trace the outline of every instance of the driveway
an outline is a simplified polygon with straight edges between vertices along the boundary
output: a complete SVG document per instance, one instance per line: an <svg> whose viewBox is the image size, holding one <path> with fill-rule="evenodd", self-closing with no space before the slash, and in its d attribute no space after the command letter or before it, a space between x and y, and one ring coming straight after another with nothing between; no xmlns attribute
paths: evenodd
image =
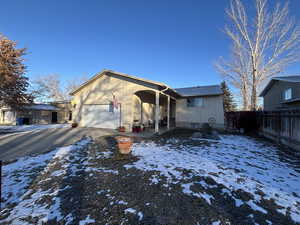
<svg viewBox="0 0 300 225"><path fill-rule="evenodd" d="M59 128L57 129L52 129L36 130L28 132L15 133L0 135L0 159L4 161L9 161L14 160L20 157L28 155L44 153L59 147L63 146L70 145L78 141L85 136L98 137L108 135L117 134L114 130L95 128Z"/></svg>

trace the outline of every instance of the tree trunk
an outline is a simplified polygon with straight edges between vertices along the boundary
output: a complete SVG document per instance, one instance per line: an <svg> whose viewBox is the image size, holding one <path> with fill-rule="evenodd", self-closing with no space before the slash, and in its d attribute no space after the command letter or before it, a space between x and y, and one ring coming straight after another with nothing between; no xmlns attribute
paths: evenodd
<svg viewBox="0 0 300 225"><path fill-rule="evenodd" d="M256 87L252 87L252 91L251 102L251 110L256 111L257 107L257 94Z"/></svg>
<svg viewBox="0 0 300 225"><path fill-rule="evenodd" d="M248 106L249 102L248 104L247 92L244 86L243 88L242 94L243 102L243 110L246 111L248 110Z"/></svg>
<svg viewBox="0 0 300 225"><path fill-rule="evenodd" d="M256 77L256 69L253 69L253 76L252 85L251 100L251 110L256 111L257 107L257 92Z"/></svg>
<svg viewBox="0 0 300 225"><path fill-rule="evenodd" d="M248 85L246 79L245 81L244 79L242 88L242 92L241 95L242 93L243 103L243 110L245 111L249 110L249 105L248 90L249 92L248 87Z"/></svg>

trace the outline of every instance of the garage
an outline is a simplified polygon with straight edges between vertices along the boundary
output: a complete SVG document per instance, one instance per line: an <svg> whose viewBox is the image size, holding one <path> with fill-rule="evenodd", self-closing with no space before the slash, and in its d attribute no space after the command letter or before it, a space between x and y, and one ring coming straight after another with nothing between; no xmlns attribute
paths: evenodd
<svg viewBox="0 0 300 225"><path fill-rule="evenodd" d="M111 129L117 129L120 125L120 107L117 108L112 105L114 104L92 104L90 105L83 105L82 113L81 126L86 127L106 128Z"/></svg>

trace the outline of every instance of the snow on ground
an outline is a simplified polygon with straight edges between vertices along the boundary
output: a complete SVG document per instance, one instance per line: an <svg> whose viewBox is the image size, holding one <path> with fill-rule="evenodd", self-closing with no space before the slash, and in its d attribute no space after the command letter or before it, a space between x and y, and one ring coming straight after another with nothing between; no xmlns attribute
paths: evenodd
<svg viewBox="0 0 300 225"><path fill-rule="evenodd" d="M73 177L78 170L78 165L74 163L77 160L82 160L82 148L90 142L90 139L83 139L75 144L65 147L59 148L51 152L34 157L24 157L13 163L3 166L3 180L2 195L3 201L1 214L3 215L7 214L2 221L0 218L0 224L6 222L13 224L41 224L54 219L59 220L62 218L60 210L60 204L61 200L58 194L61 191L68 188L68 186L61 187L53 185L48 189L43 190L40 188L31 187L32 181L39 180L37 187L41 186L52 178L61 176L65 174ZM62 169L51 174L46 175L53 167L57 166L57 163L61 163ZM35 218L39 218L38 221L31 222L26 219L30 216ZM41 201L44 197L48 201ZM71 214L68 219L72 221ZM51 204L47 203L51 198Z"/></svg>
<svg viewBox="0 0 300 225"><path fill-rule="evenodd" d="M267 214L267 210L262 207L261 201L268 200L273 200L279 206L277 210L280 214L289 215L296 222L300 222L300 172L289 164L281 161L279 156L275 147L267 146L253 139L241 136L223 135L220 141L208 141L193 139L184 141L176 139L170 139L166 145L162 145L151 142L145 142L134 144L132 153L140 159L133 164L125 165L126 169L135 168L146 171L159 171L161 176L153 176L149 181L153 184L157 183L162 179L166 179L166 185L179 183L182 187L182 191L186 194L205 199L209 205L215 198L206 191L195 192L192 187L196 184L199 184L207 190L217 185L209 184L203 181L191 181L191 177L196 176L206 177L213 180L218 184L224 185L223 192L233 197L236 201L236 207L246 204L254 210ZM231 193L240 191L239 190L249 193L254 197L248 199L241 199ZM188 175L183 171L190 171Z"/></svg>
<svg viewBox="0 0 300 225"><path fill-rule="evenodd" d="M1 131L10 132L22 132L31 131L47 129L62 128L67 128L71 126L70 124L45 124L47 125L33 124L35 125L30 125L12 126L0 126L0 133Z"/></svg>
<svg viewBox="0 0 300 225"><path fill-rule="evenodd" d="M0 213L0 223L17 224L23 224L27 225L59 222L66 224L85 224L94 223L96 218L91 209L79 216L76 210L76 201L77 193L82 189L76 189L79 180L87 181L95 179L95 183L91 183L93 189L83 189L88 192L79 194L85 197L101 196L109 202L102 208L103 212L111 213L110 209L119 208L125 217L135 215L140 222L147 217L147 212L138 205L132 203L132 199L120 196L118 189L113 190L114 183L108 188L101 188L97 186L105 178L116 177L115 182L119 183L121 179L125 179L130 174L126 169L134 168L144 171L149 171L149 183L146 181L146 186L158 184L170 189L168 195L178 194L178 191L190 196L201 199L201 201L213 206L215 201L213 189L220 189L220 193L231 197L232 203L239 207L247 206L251 209L248 217L252 217L257 211L263 215L268 214L265 223L270 224L271 215L263 201L272 199L279 206L275 208L280 214L289 215L295 222L300 222L300 171L292 165L296 163L296 159L288 158L281 158L276 148L243 136L223 135L220 141L212 141L196 139L170 139L164 144L150 141L134 144L133 149L134 160L115 167L111 164L119 164L120 161L112 161L113 151L98 151L99 146L92 142L87 148L86 146L91 140L85 139L73 145L56 149L51 152L34 157L25 157L3 167L3 209ZM211 223L215 225L221 224L220 218L214 218ZM176 187L176 192L172 189L172 185L180 185L181 190ZM113 182L109 178L107 182Z"/></svg>

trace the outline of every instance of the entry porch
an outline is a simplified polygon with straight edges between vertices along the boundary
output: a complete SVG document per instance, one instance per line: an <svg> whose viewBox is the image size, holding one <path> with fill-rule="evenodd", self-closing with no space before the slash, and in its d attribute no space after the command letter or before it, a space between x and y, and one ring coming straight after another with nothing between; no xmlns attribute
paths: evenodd
<svg viewBox="0 0 300 225"><path fill-rule="evenodd" d="M170 128L175 127L176 103L176 99L171 96L161 92L148 90L141 91L137 91L133 96L133 132L140 132L159 133L163 131L169 130Z"/></svg>

